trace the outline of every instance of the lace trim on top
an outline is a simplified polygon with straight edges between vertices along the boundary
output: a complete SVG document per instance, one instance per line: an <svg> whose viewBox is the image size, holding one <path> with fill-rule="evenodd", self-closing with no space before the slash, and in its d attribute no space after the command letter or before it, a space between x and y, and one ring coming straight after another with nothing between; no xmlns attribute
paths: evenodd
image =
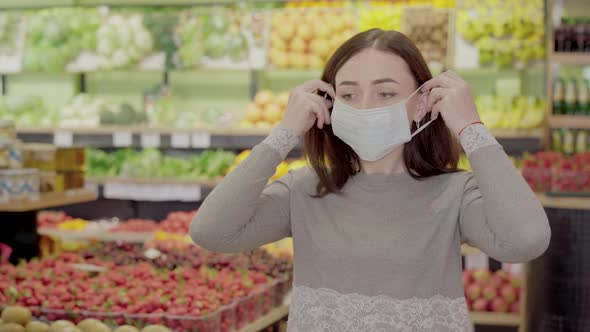
<svg viewBox="0 0 590 332"><path fill-rule="evenodd" d="M429 298L413 298L400 300L383 295L371 297L355 293L351 294L341 294L334 290L325 288L315 289L303 286L296 286L293 291L288 324L288 332L359 332L363 331L412 332L467 332L472 331L472 325L469 318L464 297L453 299L439 295Z"/></svg>
<svg viewBox="0 0 590 332"><path fill-rule="evenodd" d="M280 154L283 160L293 148L299 144L299 137L290 130L279 125L272 130L269 136L264 139L262 143L270 146Z"/></svg>
<svg viewBox="0 0 590 332"><path fill-rule="evenodd" d="M476 150L483 147L499 144L494 137L484 125L480 124L476 124L468 127L462 132L459 138L461 144L466 154L469 155Z"/></svg>

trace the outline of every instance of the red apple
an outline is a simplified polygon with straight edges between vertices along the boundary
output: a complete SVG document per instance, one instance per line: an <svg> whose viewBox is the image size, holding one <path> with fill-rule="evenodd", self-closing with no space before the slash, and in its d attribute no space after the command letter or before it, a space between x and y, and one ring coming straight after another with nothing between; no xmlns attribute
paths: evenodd
<svg viewBox="0 0 590 332"><path fill-rule="evenodd" d="M489 285L484 287L482 292L483 296L486 300L491 300L497 297L498 293L497 294L497 289L494 287Z"/></svg>
<svg viewBox="0 0 590 332"><path fill-rule="evenodd" d="M467 288L473 281L473 275L471 270L467 270L467 269L462 271L462 283L464 288Z"/></svg>
<svg viewBox="0 0 590 332"><path fill-rule="evenodd" d="M509 311L512 313L516 313L516 314L520 313L520 301L517 301L509 305Z"/></svg>
<svg viewBox="0 0 590 332"><path fill-rule="evenodd" d="M504 281L507 282L510 280L510 273L508 271L500 269L501 270L496 271L494 275L498 276L499 277Z"/></svg>
<svg viewBox="0 0 590 332"><path fill-rule="evenodd" d="M507 312L508 310L508 304L501 298L495 298L491 301L490 306L491 311L498 312Z"/></svg>
<svg viewBox="0 0 590 332"><path fill-rule="evenodd" d="M522 287L522 279L520 276L514 275L510 275L509 280L513 287L518 288Z"/></svg>
<svg viewBox="0 0 590 332"><path fill-rule="evenodd" d="M478 268L480 269L475 269L473 272L473 276L474 280L481 284L487 284L489 281L491 274L489 270L488 269Z"/></svg>
<svg viewBox="0 0 590 332"><path fill-rule="evenodd" d="M470 300L475 300L480 297L482 293L482 289L480 285L476 283L472 283L474 284L469 285L466 290L467 296Z"/></svg>
<svg viewBox="0 0 590 332"><path fill-rule="evenodd" d="M517 298L516 290L511 285L505 284L507 285L502 286L499 291L500 296L509 304L515 302Z"/></svg>
<svg viewBox="0 0 590 332"><path fill-rule="evenodd" d="M488 301L482 298L480 298L472 302L472 309L475 311L487 311Z"/></svg>
<svg viewBox="0 0 590 332"><path fill-rule="evenodd" d="M505 281L500 275L496 274L495 274L491 276L489 283L489 285L497 289L504 285Z"/></svg>

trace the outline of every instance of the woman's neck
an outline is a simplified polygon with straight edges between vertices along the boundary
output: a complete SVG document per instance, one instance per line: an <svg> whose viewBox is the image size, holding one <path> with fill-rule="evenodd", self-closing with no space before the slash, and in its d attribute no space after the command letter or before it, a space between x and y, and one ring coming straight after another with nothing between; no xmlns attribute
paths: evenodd
<svg viewBox="0 0 590 332"><path fill-rule="evenodd" d="M376 161L366 161L362 160L360 161L361 167L362 172L369 174L382 174L389 175L401 173L406 172L403 157L403 145L402 147L397 148L388 154L384 157Z"/></svg>

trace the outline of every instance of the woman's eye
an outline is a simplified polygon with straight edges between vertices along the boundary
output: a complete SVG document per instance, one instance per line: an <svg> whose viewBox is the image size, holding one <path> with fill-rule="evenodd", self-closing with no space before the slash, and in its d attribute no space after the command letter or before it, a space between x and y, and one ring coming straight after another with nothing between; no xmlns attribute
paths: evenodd
<svg viewBox="0 0 590 332"><path fill-rule="evenodd" d="M351 94L343 94L339 97L344 100L348 100L352 99L353 95Z"/></svg>
<svg viewBox="0 0 590 332"><path fill-rule="evenodd" d="M384 98L393 98L395 95L395 93L385 92L381 92L380 94L379 92L379 97Z"/></svg>

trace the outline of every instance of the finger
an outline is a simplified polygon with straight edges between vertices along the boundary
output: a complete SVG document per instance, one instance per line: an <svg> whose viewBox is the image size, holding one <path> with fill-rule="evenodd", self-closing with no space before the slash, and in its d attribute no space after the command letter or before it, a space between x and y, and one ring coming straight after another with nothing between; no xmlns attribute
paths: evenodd
<svg viewBox="0 0 590 332"><path fill-rule="evenodd" d="M426 110L432 110L435 104L440 101L445 97L446 93L445 89L444 88L440 88L436 87L438 88L434 88L429 92L428 97L428 99L426 103Z"/></svg>
<svg viewBox="0 0 590 332"><path fill-rule="evenodd" d="M433 105L431 113L431 119L437 119L440 113L440 109L441 105L440 102L438 102Z"/></svg>
<svg viewBox="0 0 590 332"><path fill-rule="evenodd" d="M456 85L456 82L448 77L444 75L440 75L426 82L423 86L421 90L422 92L429 91L435 87L450 88Z"/></svg>
<svg viewBox="0 0 590 332"><path fill-rule="evenodd" d="M310 100L316 104L322 111L325 119L325 124L329 124L331 123L331 119L330 115L329 108L332 107L332 102L329 100L327 100L319 95L309 94Z"/></svg>
<svg viewBox="0 0 590 332"><path fill-rule="evenodd" d="M309 81L305 83L301 86L301 89L306 92L311 93L315 92L316 90L320 90L325 92L329 94L332 98L333 99L335 99L335 92L333 87L329 84L319 79L314 79L316 80Z"/></svg>
<svg viewBox="0 0 590 332"><path fill-rule="evenodd" d="M445 75L451 79L452 79L459 82L464 82L464 80L455 72L451 70L449 70L444 73Z"/></svg>
<svg viewBox="0 0 590 332"><path fill-rule="evenodd" d="M323 129L323 127L326 122L326 115L322 108L323 107L321 107L314 103L310 103L311 110L315 115L317 119L317 126L319 129Z"/></svg>

